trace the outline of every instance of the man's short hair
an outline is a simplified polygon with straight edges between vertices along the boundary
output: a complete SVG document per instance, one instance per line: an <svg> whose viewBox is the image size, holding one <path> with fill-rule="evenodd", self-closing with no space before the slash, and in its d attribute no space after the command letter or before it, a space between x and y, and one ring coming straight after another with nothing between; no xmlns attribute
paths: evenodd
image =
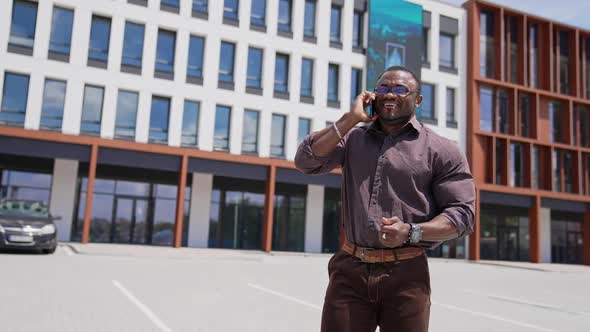
<svg viewBox="0 0 590 332"><path fill-rule="evenodd" d="M404 66L394 65L396 66L391 66L384 70L379 77L378 80L380 80L385 73L392 71L403 71L408 73L414 78L417 83L417 92L420 93L421 87L421 83L417 76L413 71L408 68Z"/></svg>

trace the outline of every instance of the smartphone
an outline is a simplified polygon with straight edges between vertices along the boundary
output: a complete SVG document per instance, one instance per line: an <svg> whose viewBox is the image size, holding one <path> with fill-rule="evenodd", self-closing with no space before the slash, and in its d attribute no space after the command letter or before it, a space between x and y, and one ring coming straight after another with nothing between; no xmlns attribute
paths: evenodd
<svg viewBox="0 0 590 332"><path fill-rule="evenodd" d="M377 113L377 105L376 100L374 100L371 102L371 106L366 109L368 116L371 117L375 114Z"/></svg>

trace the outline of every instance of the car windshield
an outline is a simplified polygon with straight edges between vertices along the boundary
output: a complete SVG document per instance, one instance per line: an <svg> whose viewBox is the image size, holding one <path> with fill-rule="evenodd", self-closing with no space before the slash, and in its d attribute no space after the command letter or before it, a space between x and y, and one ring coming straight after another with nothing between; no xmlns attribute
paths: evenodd
<svg viewBox="0 0 590 332"><path fill-rule="evenodd" d="M35 217L48 218L49 214L47 206L42 203L38 202L30 202L0 201L0 216L4 215L11 216L22 216Z"/></svg>

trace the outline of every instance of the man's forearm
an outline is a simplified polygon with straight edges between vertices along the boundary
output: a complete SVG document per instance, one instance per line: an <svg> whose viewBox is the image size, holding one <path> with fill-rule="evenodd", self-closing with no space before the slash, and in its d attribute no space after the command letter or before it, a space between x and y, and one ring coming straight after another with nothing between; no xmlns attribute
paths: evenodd
<svg viewBox="0 0 590 332"><path fill-rule="evenodd" d="M314 141L312 147L313 152L316 156L323 157L328 156L336 147L340 141L339 137L335 130L331 126L321 130L315 134ZM341 135L343 136L355 126L358 122L350 113L346 113L335 123L339 130Z"/></svg>
<svg viewBox="0 0 590 332"><path fill-rule="evenodd" d="M423 236L422 240L432 242L436 242L445 241L457 238L459 236L458 232L456 228L447 217L440 215L430 221L423 223L419 224L423 232Z"/></svg>

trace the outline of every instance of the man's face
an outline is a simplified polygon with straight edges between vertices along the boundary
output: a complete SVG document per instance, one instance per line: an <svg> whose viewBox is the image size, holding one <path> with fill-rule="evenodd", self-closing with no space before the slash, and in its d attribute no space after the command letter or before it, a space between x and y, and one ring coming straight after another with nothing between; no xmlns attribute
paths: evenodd
<svg viewBox="0 0 590 332"><path fill-rule="evenodd" d="M420 105L422 97L417 90L418 84L411 74L405 71L399 70L387 72L380 78L376 85L376 91L380 87L385 87L389 89L385 94L376 92L376 96L375 100L377 108L378 117L382 123L389 124L396 124L405 122L414 115L416 107ZM408 93L405 95L398 95L391 92L391 89L397 86L403 86L407 88Z"/></svg>

